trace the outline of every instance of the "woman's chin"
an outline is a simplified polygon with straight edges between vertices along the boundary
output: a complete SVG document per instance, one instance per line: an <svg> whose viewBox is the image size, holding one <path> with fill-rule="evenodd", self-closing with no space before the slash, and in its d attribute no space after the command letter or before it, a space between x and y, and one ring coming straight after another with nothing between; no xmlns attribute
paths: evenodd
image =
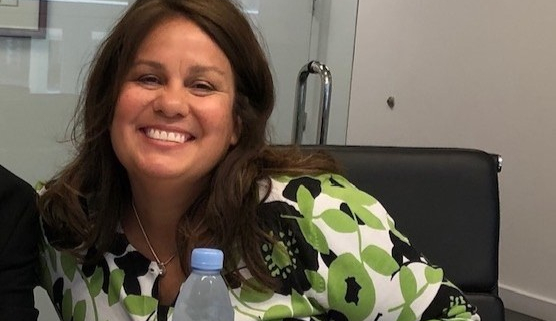
<svg viewBox="0 0 556 321"><path fill-rule="evenodd" d="M186 176L183 170L181 170L164 166L151 166L147 167L144 167L136 171L129 176L134 176L140 180L147 181L160 181L169 180L167 181L176 180L182 178Z"/></svg>

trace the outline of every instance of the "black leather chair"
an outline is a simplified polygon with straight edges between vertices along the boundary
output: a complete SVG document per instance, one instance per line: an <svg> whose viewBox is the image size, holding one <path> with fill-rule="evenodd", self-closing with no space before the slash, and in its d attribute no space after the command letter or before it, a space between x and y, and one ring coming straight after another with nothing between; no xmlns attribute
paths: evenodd
<svg viewBox="0 0 556 321"><path fill-rule="evenodd" d="M443 268L447 277L467 294L470 301L477 306L483 321L501 321L505 320L503 303L498 296L499 204L498 173L501 165L498 156L477 150L452 148L390 147L362 146L301 146L306 151L324 150L336 158L344 166L344 175L355 185L377 198L396 221L398 229L408 236L414 246L425 254L430 261Z"/></svg>

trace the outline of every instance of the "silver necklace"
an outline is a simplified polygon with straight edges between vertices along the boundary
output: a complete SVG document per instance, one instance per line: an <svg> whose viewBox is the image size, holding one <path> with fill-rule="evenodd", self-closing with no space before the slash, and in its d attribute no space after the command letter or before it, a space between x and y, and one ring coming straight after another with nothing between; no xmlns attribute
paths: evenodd
<svg viewBox="0 0 556 321"><path fill-rule="evenodd" d="M155 259L160 271L159 276L164 276L165 275L167 270L166 266L176 257L176 253L173 254L169 259L164 262L162 262L159 258L150 242L137 212L134 202L132 200L131 204L136 218L143 235L146 242L151 252Z"/></svg>

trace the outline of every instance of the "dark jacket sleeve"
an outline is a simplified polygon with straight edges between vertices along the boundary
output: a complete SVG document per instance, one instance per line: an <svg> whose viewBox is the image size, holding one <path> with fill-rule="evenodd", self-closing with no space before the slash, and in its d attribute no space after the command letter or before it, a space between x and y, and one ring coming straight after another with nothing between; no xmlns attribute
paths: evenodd
<svg viewBox="0 0 556 321"><path fill-rule="evenodd" d="M0 320L37 320L38 312L34 306L34 295L33 290L37 283L38 242L39 238L39 219L36 206L36 193L31 186L0 165L0 304Z"/></svg>

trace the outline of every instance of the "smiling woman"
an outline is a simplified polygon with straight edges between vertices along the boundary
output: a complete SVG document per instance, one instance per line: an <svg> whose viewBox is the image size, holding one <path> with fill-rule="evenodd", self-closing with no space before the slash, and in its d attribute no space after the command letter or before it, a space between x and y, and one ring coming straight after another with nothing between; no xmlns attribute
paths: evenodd
<svg viewBox="0 0 556 321"><path fill-rule="evenodd" d="M431 319L478 320L474 307L467 303L460 291L443 278L442 270L430 265L397 229L383 207L372 197L362 192L339 174L335 160L322 153L304 155L294 147L269 146L265 130L274 105L274 87L269 65L248 20L233 2L226 0L137 0L116 24L95 57L76 115L73 134L77 148L75 158L44 186L39 202L44 236L41 253L42 283L64 320L171 320L178 289L189 273L191 249L198 247L216 247L225 253L225 274L237 320L261 319L406 320Z"/></svg>

